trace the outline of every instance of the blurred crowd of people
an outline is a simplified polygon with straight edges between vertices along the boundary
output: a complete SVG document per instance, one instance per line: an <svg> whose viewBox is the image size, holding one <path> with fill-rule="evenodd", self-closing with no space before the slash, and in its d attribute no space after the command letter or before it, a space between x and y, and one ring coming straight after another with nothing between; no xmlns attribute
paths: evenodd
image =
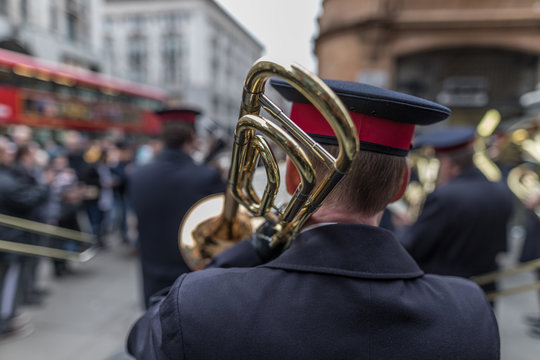
<svg viewBox="0 0 540 360"><path fill-rule="evenodd" d="M118 233L123 244L133 246L136 240L136 233L128 228L128 207L126 195L128 173L137 165L148 162L159 149L159 142L147 139L138 144L120 135L104 136L92 139L77 131L62 131L60 139L52 139L42 144L33 138L31 128L24 126L16 126L5 130L5 134L0 136L0 214L57 226L64 228L92 233L95 237L95 247L107 248L107 234ZM28 322L20 312L20 305L40 305L48 290L40 288L36 278L39 261L52 261L54 277L62 277L72 272L69 261L59 258L49 260L45 258L6 251L0 247L0 337L19 331L26 327ZM55 240L21 229L0 225L0 240L11 242L51 246ZM70 240L53 245L62 249L76 252L81 250L82 245Z"/></svg>

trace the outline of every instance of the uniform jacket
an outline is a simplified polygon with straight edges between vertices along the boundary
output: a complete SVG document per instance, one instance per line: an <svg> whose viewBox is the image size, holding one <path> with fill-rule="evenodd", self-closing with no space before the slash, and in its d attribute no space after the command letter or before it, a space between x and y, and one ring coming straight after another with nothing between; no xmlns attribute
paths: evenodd
<svg viewBox="0 0 540 360"><path fill-rule="evenodd" d="M207 195L224 191L225 186L218 172L207 167L198 165L183 151L170 149L164 149L160 155L152 162L136 170L131 176L129 186L129 193L131 204L138 218L138 229L139 235L138 242L142 265L143 282L146 301L154 293L172 284L180 274L189 271L179 252L178 245L178 231L183 217L193 204Z"/></svg>
<svg viewBox="0 0 540 360"><path fill-rule="evenodd" d="M390 232L376 227L351 224L332 224L318 227L301 233L288 250L271 262L252 268L214 268L182 275L163 299L148 310L133 327L128 339L128 351L139 359L281 359L416 359L469 359L482 360L499 358L499 339L496 321L489 305L482 292L475 284L460 278L425 275Z"/></svg>
<svg viewBox="0 0 540 360"><path fill-rule="evenodd" d="M489 182L476 167L471 167L444 185L437 188L427 197L423 210L416 223L406 230L401 238L405 246L422 269L427 273L468 277L495 270L497 266L495 259L497 254L506 250L507 242L507 224L512 213L513 199L511 193L504 183Z"/></svg>
<svg viewBox="0 0 540 360"><path fill-rule="evenodd" d="M525 214L525 228L526 234L522 249L522 252L520 257L520 261L524 262L531 261L535 259L540 258L540 222L538 217L533 210L527 210Z"/></svg>

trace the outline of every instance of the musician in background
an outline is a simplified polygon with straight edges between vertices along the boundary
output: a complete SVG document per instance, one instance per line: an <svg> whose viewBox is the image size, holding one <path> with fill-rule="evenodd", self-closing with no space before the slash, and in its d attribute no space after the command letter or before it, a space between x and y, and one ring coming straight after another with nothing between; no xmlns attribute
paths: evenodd
<svg viewBox="0 0 540 360"><path fill-rule="evenodd" d="M520 258L520 262L526 262L535 260L540 258L540 223L539 218L535 210L540 206L540 194L532 192L528 197L524 199L523 204L527 210L525 214L525 226L526 236L523 245L522 252ZM527 315L525 318L526 323L530 326L529 333L534 336L540 337L540 313ZM538 268L535 272L536 279L540 281L540 271ZM537 292L537 301L540 306L540 292Z"/></svg>
<svg viewBox="0 0 540 360"><path fill-rule="evenodd" d="M440 166L436 189L427 196L422 212L414 224L400 229L397 235L414 259L426 273L457 276L468 278L474 276L497 270L496 256L507 249L507 227L512 213L513 203L513 196L504 182L490 182L473 163L475 129L471 127L454 127L425 134L418 139L423 145L433 147L440 162ZM482 286L486 292L495 291L495 284L489 284Z"/></svg>
<svg viewBox="0 0 540 360"><path fill-rule="evenodd" d="M128 350L138 359L359 359L499 359L499 339L496 320L480 287L465 279L425 275L391 232L377 227L387 203L400 198L410 177L406 159L415 124L428 124L443 120L450 114L447 108L425 100L399 93L356 83L329 81L329 85L343 101L357 125L362 149L345 177L322 204L287 250L272 260L275 255L262 250L264 240L254 236L223 253L231 265L246 265L246 259L261 266L244 268L213 268L182 275L167 293L155 298L155 303L133 327L128 340ZM272 81L273 86L293 104L291 118L317 141L336 154L336 140L330 127L313 105L288 84L281 81ZM289 161L285 177L288 192L294 192L299 183L298 173ZM323 165L317 164L314 169L322 179Z"/></svg>
<svg viewBox="0 0 540 360"><path fill-rule="evenodd" d="M151 162L135 170L130 176L127 184L130 203L138 219L138 245L141 262L145 306L148 307L150 296L162 289L172 285L176 278L189 270L178 252L178 230L183 216L194 203L206 196L224 191L225 185L218 172L206 166L195 164L190 155L193 149L195 137L195 121L199 111L187 108L165 110L158 113L163 125L162 138L165 148Z"/></svg>

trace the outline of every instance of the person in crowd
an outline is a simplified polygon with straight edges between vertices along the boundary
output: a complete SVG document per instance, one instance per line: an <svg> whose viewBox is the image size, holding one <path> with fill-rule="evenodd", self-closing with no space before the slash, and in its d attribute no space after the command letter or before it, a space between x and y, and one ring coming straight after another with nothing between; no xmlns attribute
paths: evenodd
<svg viewBox="0 0 540 360"><path fill-rule="evenodd" d="M116 142L116 148L118 152L118 158L115 164L111 167L111 171L115 179L113 190L114 194L115 214L114 219L115 224L119 229L123 244L129 244L130 240L128 236L127 216L129 207L127 199L127 187L129 174L134 170L134 153L132 145L126 140Z"/></svg>
<svg viewBox="0 0 540 360"><path fill-rule="evenodd" d="M48 191L26 172L23 165L27 166L32 163L28 158L28 148L23 147L16 150L16 145L5 138L0 138L0 213L8 215L32 220L35 209L45 201ZM34 277L35 273L35 258L8 252L0 252L0 338L25 332L31 329L27 321L20 322L21 317L17 310L22 301L27 303L35 302L36 292ZM0 226L0 238L7 241L33 242L23 230L4 226ZM13 166L13 162L16 156L18 163L17 169Z"/></svg>
<svg viewBox="0 0 540 360"><path fill-rule="evenodd" d="M20 186L28 190L33 198L20 200L32 204L32 208L15 216L30 220L43 222L43 206L45 206L50 194L49 187L50 178L42 177L41 171L37 165L37 155L35 144L30 143L27 145L19 145L11 168L12 172ZM21 282L22 288L22 303L30 305L39 305L42 300L42 296L46 294L46 290L39 289L37 282L37 269L40 258L33 256L22 256ZM31 244L39 243L39 235L29 232L22 232L20 236L20 240Z"/></svg>
<svg viewBox="0 0 540 360"><path fill-rule="evenodd" d="M225 251L214 265L233 266L260 265L255 267L213 268L181 275L171 288L153 298L152 305L132 328L127 341L127 350L138 359L352 359L359 358L388 359L499 359L499 338L496 320L483 291L467 279L425 274L390 231L377 227L387 203L400 198L408 181L409 173L406 157L416 124L428 124L440 121L449 115L449 109L435 103L404 94L363 84L339 81L326 81L347 107L359 133L360 151L350 170L313 215L289 248L279 255L264 250L265 238L254 236ZM272 85L292 103L291 119L333 154L337 154L336 140L332 130L323 117L295 88L280 80L272 80ZM301 181L296 169L289 160L285 177L288 192L293 193ZM320 163L314 169L323 178L325 166Z"/></svg>
<svg viewBox="0 0 540 360"><path fill-rule="evenodd" d="M529 262L540 258L540 220L537 212L540 205L540 194L533 191L524 199L523 203L526 210L525 215L525 220L524 224L525 230L525 237L520 257L520 262ZM540 337L540 311L539 313L526 315L525 320L529 327L529 333L534 336ZM540 269L536 269L535 274L536 280L540 281ZM537 292L537 308L540 308L540 292Z"/></svg>
<svg viewBox="0 0 540 360"><path fill-rule="evenodd" d="M68 166L68 159L65 153L59 150L51 160L50 166L46 169L44 173L51 177L49 202L45 208L47 217L46 222L50 224L73 230L80 231L78 219L78 212L84 197L84 187L81 186L76 175L75 171ZM60 277L71 272L68 261L63 259L53 259L54 273L56 277ZM77 250L77 242L71 241L64 244L64 249L69 250Z"/></svg>
<svg viewBox="0 0 540 360"><path fill-rule="evenodd" d="M67 152L68 163L70 168L74 169L79 180L83 181L88 170L89 166L84 159L83 155L84 153L85 143L84 139L79 132L73 130L69 130L64 134L62 143L64 147Z"/></svg>
<svg viewBox="0 0 540 360"><path fill-rule="evenodd" d="M106 248L107 244L105 240L106 230L106 219L108 219L108 213L112 210L114 203L114 195L113 190L114 184L114 178L108 163L108 150L107 150L96 145L96 160L89 163L84 179L84 182L87 190L84 203L87 211L88 217L93 233L96 237L98 246L102 248ZM93 150L88 150L87 153Z"/></svg>
<svg viewBox="0 0 540 360"><path fill-rule="evenodd" d="M150 296L162 289L171 285L177 277L189 269L178 252L178 231L182 218L193 204L204 197L214 193L224 192L224 183L218 172L206 166L196 164L190 156L195 139L195 121L200 111L188 108L175 108L159 112L163 127L162 138L165 147L158 156L149 163L135 170L129 179L129 200L138 220L138 245L141 263L145 306L149 305Z"/></svg>
<svg viewBox="0 0 540 360"><path fill-rule="evenodd" d="M139 147L135 155L135 161L136 165L141 166L149 163L158 156L158 155L162 150L163 144L161 140L156 138L151 138Z"/></svg>
<svg viewBox="0 0 540 360"><path fill-rule="evenodd" d="M440 163L436 189L427 196L421 213L417 221L398 230L398 235L406 248L422 269L427 273L465 277L467 278L496 270L498 266L496 260L496 255L507 250L507 228L513 209L513 196L504 182L490 182L473 163L475 130L473 127L451 127L434 131L423 135L418 140L422 145L433 147ZM482 286L486 292L495 291L495 283Z"/></svg>

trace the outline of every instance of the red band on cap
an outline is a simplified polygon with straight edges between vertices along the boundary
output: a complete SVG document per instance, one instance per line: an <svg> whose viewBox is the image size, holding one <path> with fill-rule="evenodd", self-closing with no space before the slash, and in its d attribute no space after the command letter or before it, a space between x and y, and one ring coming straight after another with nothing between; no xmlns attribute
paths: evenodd
<svg viewBox="0 0 540 360"><path fill-rule="evenodd" d="M160 118L163 122L174 121L179 121L191 124L194 124L196 119L197 114L193 112L165 112L167 113L159 114Z"/></svg>
<svg viewBox="0 0 540 360"><path fill-rule="evenodd" d="M372 143L405 150L409 150L411 141L414 133L414 124L404 123L374 117L363 114L352 112L348 112L356 126L360 141ZM312 104L294 103L291 110L291 119L303 130L308 133L320 135L335 136L331 127L322 114Z"/></svg>
<svg viewBox="0 0 540 360"><path fill-rule="evenodd" d="M443 147L436 147L434 148L436 153L442 154L443 153L447 153L462 149L472 145L474 142L474 138L471 139L466 141L455 145Z"/></svg>

